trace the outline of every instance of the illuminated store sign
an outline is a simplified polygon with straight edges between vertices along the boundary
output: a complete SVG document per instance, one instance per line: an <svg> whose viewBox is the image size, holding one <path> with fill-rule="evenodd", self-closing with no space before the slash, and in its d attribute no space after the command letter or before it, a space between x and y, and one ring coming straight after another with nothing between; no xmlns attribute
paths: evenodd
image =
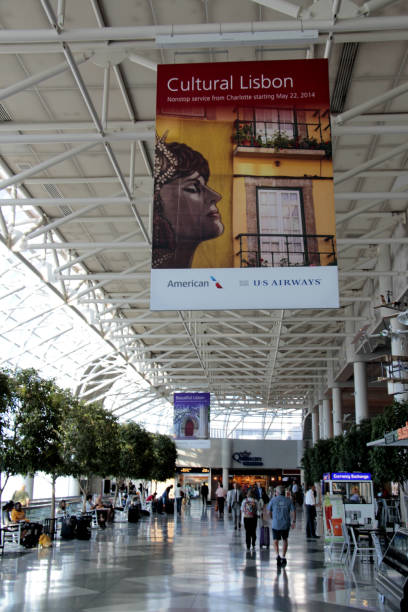
<svg viewBox="0 0 408 612"><path fill-rule="evenodd" d="M371 481L371 473L351 472L336 472L331 474L331 480L336 481Z"/></svg>
<svg viewBox="0 0 408 612"><path fill-rule="evenodd" d="M187 473L196 474L207 474L211 473L209 468L201 467L177 467L176 469L176 473L189 474Z"/></svg>
<svg viewBox="0 0 408 612"><path fill-rule="evenodd" d="M257 466L264 466L263 462L262 457L252 457L250 452L245 451L241 452L236 452L232 455L232 459L243 465L248 467Z"/></svg>

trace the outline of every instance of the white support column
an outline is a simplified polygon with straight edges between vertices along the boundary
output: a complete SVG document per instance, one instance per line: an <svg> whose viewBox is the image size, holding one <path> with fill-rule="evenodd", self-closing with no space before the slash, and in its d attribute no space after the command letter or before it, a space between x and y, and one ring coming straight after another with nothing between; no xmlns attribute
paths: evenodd
<svg viewBox="0 0 408 612"><path fill-rule="evenodd" d="M357 425L363 420L368 417L368 404L367 389L366 366L365 362L359 361L355 361L353 365L354 369L354 382L355 404L355 421Z"/></svg>
<svg viewBox="0 0 408 612"><path fill-rule="evenodd" d="M327 439L333 437L332 414L330 399L324 399L323 402L324 427L324 438Z"/></svg>
<svg viewBox="0 0 408 612"><path fill-rule="evenodd" d="M318 440L319 438L319 420L318 407L314 406L312 410L312 439L314 445Z"/></svg>
<svg viewBox="0 0 408 612"><path fill-rule="evenodd" d="M222 469L222 480L224 488L228 490L229 476L229 468L231 467L232 459L232 439L224 438L222 441L221 455Z"/></svg>
<svg viewBox="0 0 408 612"><path fill-rule="evenodd" d="M343 434L342 419L342 410L341 389L338 387L332 387L332 401L333 411L332 415L333 417L333 435L335 436Z"/></svg>
<svg viewBox="0 0 408 612"><path fill-rule="evenodd" d="M408 334L406 333L408 330L407 326L401 324L397 318L390 319L391 339L391 352L392 356L404 358L408 358ZM388 384L388 392L393 395L394 399L399 402L403 402L408 400L408 383L390 382ZM394 359L389 374L394 380L399 378L404 379L408 379L408 361L404 361L401 359Z"/></svg>
<svg viewBox="0 0 408 612"><path fill-rule="evenodd" d="M79 483L77 478L71 477L69 477L67 492L67 496L71 497L72 496L78 496L78 498L81 494Z"/></svg>
<svg viewBox="0 0 408 612"><path fill-rule="evenodd" d="M318 438L323 440L324 436L324 423L323 404L323 400L320 400L318 405L319 423L319 433Z"/></svg>
<svg viewBox="0 0 408 612"><path fill-rule="evenodd" d="M29 497L30 503L31 503L33 498L34 484L34 476L25 475L24 481L25 489Z"/></svg>

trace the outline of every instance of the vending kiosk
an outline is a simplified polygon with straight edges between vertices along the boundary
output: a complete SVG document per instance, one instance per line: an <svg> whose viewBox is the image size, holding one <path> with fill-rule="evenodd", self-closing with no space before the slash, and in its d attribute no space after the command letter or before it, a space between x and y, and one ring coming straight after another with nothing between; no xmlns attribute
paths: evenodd
<svg viewBox="0 0 408 612"><path fill-rule="evenodd" d="M344 508L345 525L374 526L375 516L373 485L370 473L356 472L335 472L324 474L322 484L323 505L325 508L325 500L333 499L338 502L341 498ZM326 506L330 507L328 502Z"/></svg>

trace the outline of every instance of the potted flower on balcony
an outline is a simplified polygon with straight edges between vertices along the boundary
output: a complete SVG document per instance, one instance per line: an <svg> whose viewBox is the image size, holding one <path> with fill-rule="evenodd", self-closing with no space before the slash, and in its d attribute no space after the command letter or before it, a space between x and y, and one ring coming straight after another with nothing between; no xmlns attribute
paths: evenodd
<svg viewBox="0 0 408 612"><path fill-rule="evenodd" d="M270 142L270 146L271 146L277 151L281 149L284 149L291 148L292 144L291 143L293 139L290 139L288 135L284 132L275 132L272 137Z"/></svg>
<svg viewBox="0 0 408 612"><path fill-rule="evenodd" d="M239 145L237 146L250 146L253 136L251 123L241 123L237 125L236 130L233 137L233 141Z"/></svg>
<svg viewBox="0 0 408 612"><path fill-rule="evenodd" d="M318 149L320 148L322 143L319 142L316 138L310 137L306 137L302 139L300 143L300 147L304 149Z"/></svg>

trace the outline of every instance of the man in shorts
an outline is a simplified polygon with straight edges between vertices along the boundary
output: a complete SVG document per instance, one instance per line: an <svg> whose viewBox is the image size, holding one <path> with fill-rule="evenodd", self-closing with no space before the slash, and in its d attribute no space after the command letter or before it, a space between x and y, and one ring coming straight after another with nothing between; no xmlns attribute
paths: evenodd
<svg viewBox="0 0 408 612"><path fill-rule="evenodd" d="M278 486L275 490L276 496L272 498L268 504L267 508L271 515L272 519L272 527L274 547L277 555L276 559L278 567L285 567L287 563L286 558L286 554L288 546L288 538L290 527L294 528L296 521L296 512L291 497L286 497L283 487ZM279 553L279 541L283 539L282 554L282 558Z"/></svg>

